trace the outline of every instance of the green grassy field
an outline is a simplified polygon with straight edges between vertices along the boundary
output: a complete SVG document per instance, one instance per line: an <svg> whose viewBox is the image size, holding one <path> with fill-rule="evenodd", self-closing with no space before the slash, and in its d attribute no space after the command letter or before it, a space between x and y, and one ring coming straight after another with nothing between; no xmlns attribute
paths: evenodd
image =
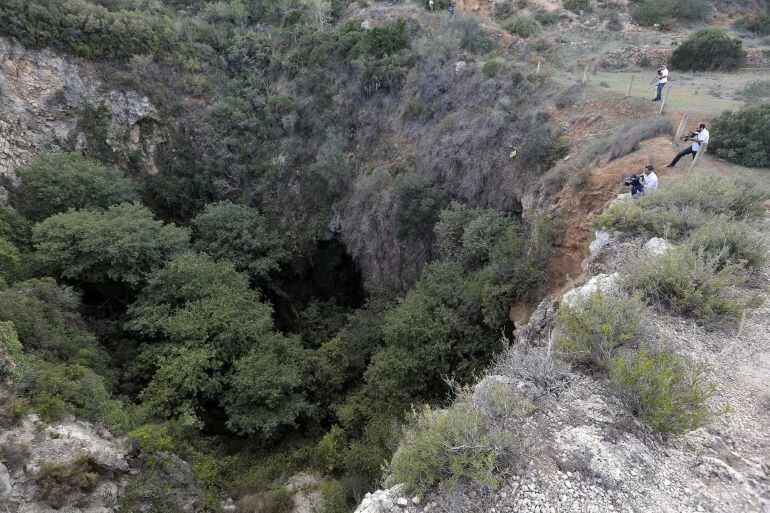
<svg viewBox="0 0 770 513"><path fill-rule="evenodd" d="M670 84L669 111L689 111L708 116L718 115L721 111L738 109L744 102L737 93L750 82L761 79L756 72L747 71L736 73L713 73L685 74L671 73ZM631 76L636 75L630 96L642 99L651 99L654 95L654 86L650 84L654 72L600 72L588 76L588 84L615 94L624 95Z"/></svg>

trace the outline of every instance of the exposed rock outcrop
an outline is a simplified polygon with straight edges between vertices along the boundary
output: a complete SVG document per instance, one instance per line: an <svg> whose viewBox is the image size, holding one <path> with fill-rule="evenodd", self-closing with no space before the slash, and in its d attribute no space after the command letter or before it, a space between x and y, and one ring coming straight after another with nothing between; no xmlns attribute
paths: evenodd
<svg viewBox="0 0 770 513"><path fill-rule="evenodd" d="M13 171L43 151L80 149L105 145L122 158L129 152L137 157L146 173L156 173L155 152L157 145L165 140L156 109L147 98L132 91L109 90L97 77L89 65L71 57L63 56L49 50L30 50L5 38L0 38L0 176L13 177ZM108 118L104 130L86 130L83 114L88 109L97 109Z"/></svg>

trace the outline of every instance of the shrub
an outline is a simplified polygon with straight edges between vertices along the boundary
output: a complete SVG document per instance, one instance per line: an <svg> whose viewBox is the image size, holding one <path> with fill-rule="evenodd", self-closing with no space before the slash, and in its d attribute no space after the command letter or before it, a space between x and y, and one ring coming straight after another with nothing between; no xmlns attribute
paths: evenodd
<svg viewBox="0 0 770 513"><path fill-rule="evenodd" d="M625 283L627 287L640 291L646 299L682 315L692 316L700 324L709 329L728 324L733 324L739 320L746 304L745 299L731 290L731 286L741 283L740 266L736 264L721 265L719 257L710 255L701 249L694 250L688 246L684 245L675 248L656 258L645 257L630 263Z"/></svg>
<svg viewBox="0 0 770 513"><path fill-rule="evenodd" d="M716 28L700 29L681 44L675 48L670 61L670 65L673 69L695 71L730 71L736 69L745 63L746 55L740 39L733 39L725 30Z"/></svg>
<svg viewBox="0 0 770 513"><path fill-rule="evenodd" d="M462 483L469 483L483 487L495 487L499 481L499 470L506 465L506 453L514 447L516 442L512 433L494 428L480 410L466 401L457 403L447 411L433 410L426 406L415 417L414 425L406 430L401 447L394 454L390 469L395 481L404 482L407 488L421 494L435 487L445 490Z"/></svg>
<svg viewBox="0 0 770 513"><path fill-rule="evenodd" d="M762 101L770 97L770 80L758 80L748 83L738 94L738 95L749 102Z"/></svg>
<svg viewBox="0 0 770 513"><path fill-rule="evenodd" d="M529 16L514 16L504 23L504 29L513 34L515 34L523 38L526 38L533 35L537 32L537 27L534 21Z"/></svg>
<svg viewBox="0 0 770 513"><path fill-rule="evenodd" d="M617 230L635 233L641 233L678 240L687 237L690 232L715 216L722 215L737 219L754 219L764 211L763 203L770 195L770 191L751 175L724 176L708 173L703 173L670 183L666 188L660 189L633 202L615 202L610 205L599 215L594 218L593 228Z"/></svg>
<svg viewBox="0 0 770 513"><path fill-rule="evenodd" d="M701 427L709 423L715 414L707 406L707 401L716 394L715 386L704 381L705 365L691 368L674 355L665 350L659 349L651 351L643 350L632 353L625 358L614 358L610 370L611 387L625 408L655 430L676 435Z"/></svg>
<svg viewBox="0 0 770 513"><path fill-rule="evenodd" d="M574 105L582 92L582 87L578 84L572 84L558 92L554 98L554 103L559 110Z"/></svg>
<svg viewBox="0 0 770 513"><path fill-rule="evenodd" d="M0 460L4 463L6 467L12 474L24 468L25 465L29 462L31 453L28 445L24 443L16 443L12 441L6 440L4 444L0 448Z"/></svg>
<svg viewBox="0 0 770 513"><path fill-rule="evenodd" d="M522 348L522 344L513 345L499 357L494 366L493 374L500 374L514 379L528 382L533 384L545 392L550 393L558 392L566 387L569 374L569 365L562 360L555 357L552 340L546 347L536 347Z"/></svg>
<svg viewBox="0 0 770 513"><path fill-rule="evenodd" d="M282 487L280 488L272 489L244 496L238 500L236 508L236 513L281 513L292 510L294 503L293 496L287 488Z"/></svg>
<svg viewBox="0 0 770 513"><path fill-rule="evenodd" d="M495 58L488 61L483 65L482 69L482 73L487 77L493 77L498 75L503 68L505 64L503 60L498 58Z"/></svg>
<svg viewBox="0 0 770 513"><path fill-rule="evenodd" d="M739 263L748 267L755 268L762 267L767 259L768 243L767 236L752 223L731 220L722 215L702 225L692 232L686 241L690 248L695 251L702 249L707 255L717 258L721 266L731 263Z"/></svg>
<svg viewBox="0 0 770 513"><path fill-rule="evenodd" d="M279 233L272 229L268 220L257 209L225 201L207 205L204 211L193 219L193 247L217 260L227 260L233 263L238 271L247 272L255 284L266 285L271 284L273 276L288 259L289 253L285 250Z"/></svg>
<svg viewBox="0 0 770 513"><path fill-rule="evenodd" d="M124 177L122 172L116 168L105 166L94 160L88 159L77 153L61 153L39 157L19 169L18 174L21 182L14 195L14 204L21 214L33 221L40 221L54 214L73 208L104 209L115 204L139 200L138 187L129 179Z"/></svg>
<svg viewBox="0 0 770 513"><path fill-rule="evenodd" d="M547 26L555 24L560 20L561 16L557 11L550 11L540 10L535 13L535 20L543 26Z"/></svg>
<svg viewBox="0 0 770 513"><path fill-rule="evenodd" d="M767 12L768 13L749 15L736 21L734 25L736 29L750 31L757 35L765 36L770 35L770 7Z"/></svg>
<svg viewBox="0 0 770 513"><path fill-rule="evenodd" d="M663 26L668 25L667 29L671 30L674 20L688 24L706 21L708 19L711 7L709 0L646 0L643 4L637 7L632 13L632 18L639 24L643 26L651 26L655 24L659 24Z"/></svg>
<svg viewBox="0 0 770 513"><path fill-rule="evenodd" d="M617 11L612 11L607 18L606 28L611 31L618 32L622 31L623 27L623 24L621 20Z"/></svg>
<svg viewBox="0 0 770 513"><path fill-rule="evenodd" d="M13 282L20 278L23 274L22 261L22 255L16 247L4 238L0 236L0 283L8 283Z"/></svg>
<svg viewBox="0 0 770 513"><path fill-rule="evenodd" d="M12 322L4 321L0 323L0 383L16 380L20 374L20 366L22 363L22 346Z"/></svg>
<svg viewBox="0 0 770 513"><path fill-rule="evenodd" d="M568 10L573 12L578 13L582 11L589 11L592 9L592 5L591 0L563 0L563 7Z"/></svg>
<svg viewBox="0 0 770 513"><path fill-rule="evenodd" d="M735 112L725 112L713 120L713 134L708 149L720 157L734 163L749 167L770 167L770 134L767 129L770 124L770 103L765 102L754 105L745 106Z"/></svg>
<svg viewBox="0 0 770 513"><path fill-rule="evenodd" d="M154 454L160 452L170 452L174 450L174 444L173 440L169 434L166 426L154 424L149 424L138 427L127 434L137 444L140 451L145 454Z"/></svg>
<svg viewBox="0 0 770 513"><path fill-rule="evenodd" d="M43 502L57 510L63 506L68 495L74 492L91 492L99 482L99 466L84 454L77 457L72 463L56 463L42 462L39 473L34 477L35 484L39 486Z"/></svg>
<svg viewBox="0 0 770 513"><path fill-rule="evenodd" d="M188 230L156 220L150 210L138 204L119 204L111 207L104 212L81 210L57 214L36 225L33 231L33 239L40 262L54 274L69 279L102 287L117 283L129 290L137 290L144 282L145 277L171 257L187 248L189 235Z"/></svg>
<svg viewBox="0 0 770 513"><path fill-rule="evenodd" d="M563 304L558 311L557 318L556 347L566 358L574 363L600 369L606 369L619 349L625 346L635 345L643 338L643 318L646 310L639 295L626 296L621 294L609 295L597 290L575 305Z"/></svg>

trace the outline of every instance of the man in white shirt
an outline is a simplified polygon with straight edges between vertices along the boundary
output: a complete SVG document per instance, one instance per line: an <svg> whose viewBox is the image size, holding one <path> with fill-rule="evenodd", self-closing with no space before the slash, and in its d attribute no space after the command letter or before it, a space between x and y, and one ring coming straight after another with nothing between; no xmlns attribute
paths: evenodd
<svg viewBox="0 0 770 513"><path fill-rule="evenodd" d="M661 98L662 91L667 83L668 77L668 71L667 67L664 63L657 71L655 79L657 82L657 92L656 97L651 101L659 101Z"/></svg>
<svg viewBox="0 0 770 513"><path fill-rule="evenodd" d="M687 141L692 141L691 146L679 152L667 167L674 167L679 160L679 159L688 154L693 154L693 160L700 149L701 144L705 144L709 142L709 133L706 127L705 123L701 123L698 128L692 136L688 136L684 139Z"/></svg>
<svg viewBox="0 0 770 513"><path fill-rule="evenodd" d="M652 164L648 164L645 166L647 171L644 175L643 184L643 190L646 194L649 190L657 189L658 185L658 177L654 171L654 167Z"/></svg>

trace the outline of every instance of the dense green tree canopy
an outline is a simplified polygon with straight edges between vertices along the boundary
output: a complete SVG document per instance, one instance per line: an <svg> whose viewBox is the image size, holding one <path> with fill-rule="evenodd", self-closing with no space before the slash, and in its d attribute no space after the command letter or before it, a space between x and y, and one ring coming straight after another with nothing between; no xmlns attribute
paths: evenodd
<svg viewBox="0 0 770 513"><path fill-rule="evenodd" d="M150 210L138 204L125 203L113 206L104 212L97 212L89 210L70 211L52 216L35 226L33 230L33 240L40 263L53 274L72 281L95 285L120 284L129 290L137 290L144 282L148 274L162 266L164 262L188 247L189 234L187 229L169 225L155 219Z"/></svg>
<svg viewBox="0 0 770 513"><path fill-rule="evenodd" d="M137 185L129 179L124 177L119 169L107 166L74 152L40 156L17 171L21 182L15 193L14 203L21 214L33 221L40 221L54 214L66 211L71 208L103 209L116 204L140 200Z"/></svg>
<svg viewBox="0 0 770 513"><path fill-rule="evenodd" d="M208 205L205 210L194 219L193 224L194 247L218 260L222 259L231 261L238 270L247 272L257 284L270 284L270 274L277 271L290 254L284 249L280 235L270 227L268 220L253 208L228 202L222 202Z"/></svg>

